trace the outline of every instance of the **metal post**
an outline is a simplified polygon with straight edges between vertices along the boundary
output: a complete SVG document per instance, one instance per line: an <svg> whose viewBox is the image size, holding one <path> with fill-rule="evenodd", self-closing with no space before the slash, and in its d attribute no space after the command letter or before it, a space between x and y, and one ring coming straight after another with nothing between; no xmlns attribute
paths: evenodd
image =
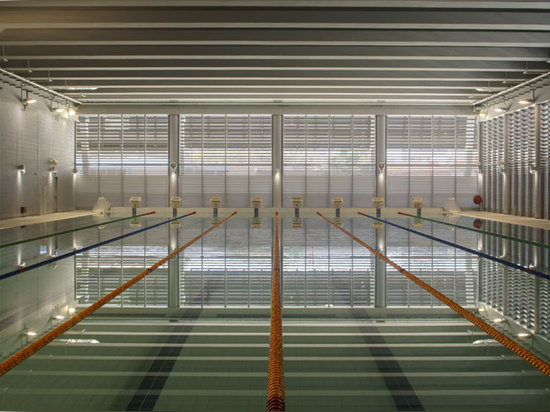
<svg viewBox="0 0 550 412"><path fill-rule="evenodd" d="M178 195L179 190L178 185L179 153L179 115L169 115L169 145L168 149L169 157L169 168L168 172L169 178L169 192L168 203L171 197L179 196Z"/></svg>
<svg viewBox="0 0 550 412"><path fill-rule="evenodd" d="M272 118L272 206L276 208L282 207L282 181L283 173L282 150L283 128L283 115L273 115Z"/></svg>
<svg viewBox="0 0 550 412"><path fill-rule="evenodd" d="M386 190L386 131L387 133L386 119L386 115L376 115L376 186L376 197L379 197L385 200Z"/></svg>

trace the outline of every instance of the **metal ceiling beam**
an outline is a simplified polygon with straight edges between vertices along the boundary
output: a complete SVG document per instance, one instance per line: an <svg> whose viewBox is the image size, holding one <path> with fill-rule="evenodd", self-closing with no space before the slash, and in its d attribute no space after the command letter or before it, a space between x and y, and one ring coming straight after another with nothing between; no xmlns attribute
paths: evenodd
<svg viewBox="0 0 550 412"><path fill-rule="evenodd" d="M317 0L313 2L309 0L231 0L231 7L271 7L318 8L322 7L335 8L351 7L356 8L412 8L463 9L473 9L545 10L550 9L550 4L545 1L524 1L502 0L475 1L431 0L418 1L414 0L380 0L376 1L368 0ZM151 7L151 0L29 0L25 1L17 0L3 0L8 6L21 8L30 7L110 7ZM158 7L227 7L227 0L157 0L153 3Z"/></svg>
<svg viewBox="0 0 550 412"><path fill-rule="evenodd" d="M448 60L459 61L463 60L500 61L549 61L550 57L547 48L463 47L410 47L388 46L326 46L322 47L288 46L197 46L163 45L162 47L142 45L138 49L112 45L92 46L5 46L6 55L10 60L50 60L69 59L73 60L108 59L118 60L123 59L154 59L203 60L207 59L230 60L236 59L269 60L322 60L417 60L444 61Z"/></svg>
<svg viewBox="0 0 550 412"><path fill-rule="evenodd" d="M484 80L455 82L437 81L403 80L399 79L389 80L381 84L377 81L336 81L294 80L249 80L245 82L238 80L210 80L206 81L190 79L169 80L163 79L143 79L138 81L121 79L97 81L92 79L67 81L51 78L52 82L48 82L49 87L59 90L66 90L79 87L108 89L109 88L148 88L167 87L171 89L180 88L203 88L207 89L230 88L244 89L257 87L275 89L285 88L312 89L334 88L345 89L372 88L383 88L387 90L393 89L420 88L425 90L432 88L443 88L447 90L456 89L464 89L487 88L493 92L505 89L507 85L500 82L492 82Z"/></svg>
<svg viewBox="0 0 550 412"><path fill-rule="evenodd" d="M337 9L317 8L313 11L309 9L283 8L272 9L256 8L173 8L155 7L154 2L150 8L110 7L89 9L83 14L81 9L72 7L23 9L16 7L0 7L0 27L7 29L71 29L146 28L150 29L169 28L237 28L358 29L475 30L546 31L550 30L550 11L532 10L527 11L479 10L470 10L466 11L452 10L442 13L438 10L413 10L347 9Z"/></svg>
<svg viewBox="0 0 550 412"><path fill-rule="evenodd" d="M6 30L0 34L0 43L6 46L21 45L140 45L264 45L355 46L375 46L379 45L394 46L443 46L454 47L458 46L479 47L550 47L550 35L546 32L532 32L464 31L442 30L422 31L404 30L300 30L216 29L212 30L194 29L183 30L171 29L139 30L135 29L75 30Z"/></svg>
<svg viewBox="0 0 550 412"><path fill-rule="evenodd" d="M458 91L462 91L462 94L471 94L474 86L450 86L446 87L426 85L386 85L367 86L345 85L331 86L284 85L278 86L262 85L188 85L163 85L159 84L149 85L143 85L98 85L94 87L88 87L88 90L96 90L100 88L102 92L120 93L133 92L155 92L160 93L177 91L181 93L207 93L215 91L221 93L236 91L246 93L246 92L281 93L309 93L313 91L320 93L324 92L329 93L346 93L351 91L356 92L382 93L391 90L404 90L408 92L420 92L447 93L454 90ZM63 91L66 95L85 93L87 89L78 89L78 86L52 86L53 89ZM504 90L505 86L487 88L486 92L494 92Z"/></svg>
<svg viewBox="0 0 550 412"><path fill-rule="evenodd" d="M435 61L397 60L351 61L345 62L328 60L291 60L277 61L255 60L198 60L188 61L157 59L153 61L122 59L118 61L94 59L96 60L72 61L34 61L31 66L33 71L37 70L48 71L76 71L97 70L106 71L121 70L140 70L144 71L157 70L163 71L184 70L272 70L344 71L457 71L516 72L528 74L544 73L550 69L550 65L545 62L503 62L471 61ZM28 72L29 61L21 61L9 60L4 67L13 72Z"/></svg>
<svg viewBox="0 0 550 412"><path fill-rule="evenodd" d="M464 72L442 71L438 72L422 71L412 71L408 72L396 71L374 71L366 73L355 71L329 71L318 73L314 72L289 70L279 71L251 71L247 70L218 73L210 71L148 71L144 72L134 71L113 71L104 73L91 70L75 73L71 71L63 72L56 72L55 77L46 72L37 70L27 74L28 78L34 81L48 81L53 79L70 81L75 80L131 80L135 81L150 80L170 80L174 81L187 80L199 80L203 81L216 80L239 80L245 82L253 80L294 80L299 81L303 80L326 81L390 81L401 80L446 81L450 82L467 81L515 82L520 83L532 77L519 73L509 74L497 72Z"/></svg>

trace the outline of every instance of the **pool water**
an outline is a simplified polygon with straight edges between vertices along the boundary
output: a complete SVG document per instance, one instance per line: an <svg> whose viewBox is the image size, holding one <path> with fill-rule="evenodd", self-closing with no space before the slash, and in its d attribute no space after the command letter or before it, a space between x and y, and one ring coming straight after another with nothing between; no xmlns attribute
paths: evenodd
<svg viewBox="0 0 550 412"><path fill-rule="evenodd" d="M182 252L105 306L0 378L0 409L16 411L124 411L128 410L187 411L265 411L272 267L273 221L262 217L260 227L237 215ZM318 217L304 217L299 228L291 217L281 219L281 262L286 403L287 411L488 411L542 411L550 409L550 379L459 316L353 240ZM80 311L211 226L211 219L193 216L0 280L0 353L3 360L35 338L28 331L41 335L64 321L74 311ZM503 332L545 359L550 358L549 302L550 288L548 281L406 231L362 217L342 219L343 227L464 307L479 314ZM0 249L1 274L167 220L151 216L97 227ZM477 251L549 273L549 249L432 222L400 217L387 220ZM103 222L105 217L84 217L0 231L1 244ZM452 223L549 245L548 231L505 224L462 217Z"/></svg>

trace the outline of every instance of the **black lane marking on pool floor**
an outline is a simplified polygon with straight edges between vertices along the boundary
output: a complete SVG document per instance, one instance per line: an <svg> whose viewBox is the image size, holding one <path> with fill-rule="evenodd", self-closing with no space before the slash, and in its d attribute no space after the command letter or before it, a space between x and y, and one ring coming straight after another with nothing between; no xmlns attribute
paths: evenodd
<svg viewBox="0 0 550 412"><path fill-rule="evenodd" d="M384 346L370 348L372 355L377 357L375 362L379 371L383 376L384 381L391 395L396 407L400 411L423 411L425 410L421 402L397 361L394 359L393 354L390 348ZM381 335L369 336L363 335L364 343L387 344ZM352 310L353 317L359 320L369 319L367 310ZM374 326L357 326L362 333L379 334L378 327ZM384 360L378 358L384 356ZM409 394L403 394L404 391Z"/></svg>
<svg viewBox="0 0 550 412"><path fill-rule="evenodd" d="M169 357L178 358L183 348L182 346L175 347L162 347L148 370L150 376L144 376L134 395L126 408L127 411L151 411L155 408L156 403L177 360L175 359L163 359L163 357ZM178 336L171 335L166 339L165 343L181 344L186 342L190 335ZM200 314L200 310L193 309L185 311L182 320L197 319ZM172 332L190 332L194 326L173 327ZM161 375L154 375L160 372L164 373Z"/></svg>

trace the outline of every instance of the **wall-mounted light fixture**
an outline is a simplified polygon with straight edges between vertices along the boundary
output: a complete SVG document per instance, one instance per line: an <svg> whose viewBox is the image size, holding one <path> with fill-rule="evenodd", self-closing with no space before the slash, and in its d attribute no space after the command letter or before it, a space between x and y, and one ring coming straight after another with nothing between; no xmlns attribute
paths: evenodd
<svg viewBox="0 0 550 412"><path fill-rule="evenodd" d="M16 170L21 174L25 174L26 173L26 169L24 164L19 164L16 166Z"/></svg>
<svg viewBox="0 0 550 412"><path fill-rule="evenodd" d="M173 174L175 174L177 170L177 162L173 161L171 162L170 163L170 169Z"/></svg>
<svg viewBox="0 0 550 412"><path fill-rule="evenodd" d="M49 172L56 172L57 167L58 163L58 162L54 157L50 157L49 162Z"/></svg>
<svg viewBox="0 0 550 412"><path fill-rule="evenodd" d="M537 169L535 165L531 164L529 166L529 173L533 175L534 174L537 172Z"/></svg>
<svg viewBox="0 0 550 412"><path fill-rule="evenodd" d="M378 166L379 173L381 174L383 173L385 168L385 164L383 163L379 163Z"/></svg>
<svg viewBox="0 0 550 412"><path fill-rule="evenodd" d="M37 100L29 95L29 91L25 89L21 89L21 103L23 104L23 108L25 109L31 104L33 104L37 102Z"/></svg>

